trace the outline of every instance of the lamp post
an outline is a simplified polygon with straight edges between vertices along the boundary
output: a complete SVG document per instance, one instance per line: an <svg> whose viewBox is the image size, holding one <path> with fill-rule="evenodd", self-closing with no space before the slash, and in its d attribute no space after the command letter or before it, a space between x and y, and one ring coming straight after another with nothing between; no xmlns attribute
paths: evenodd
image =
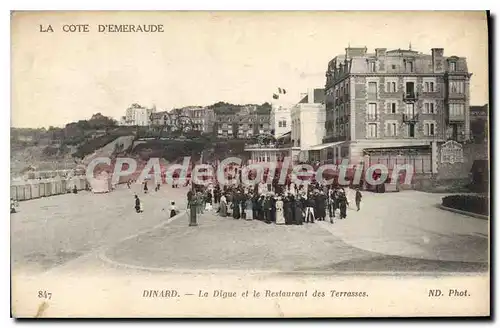
<svg viewBox="0 0 500 328"><path fill-rule="evenodd" d="M192 195L190 203L190 217L189 226L197 226L197 218L196 207L197 205L194 200L195 198L196 193L195 186L193 180L192 171L191 173L191 187Z"/></svg>
<svg viewBox="0 0 500 328"><path fill-rule="evenodd" d="M190 219L189 226L197 226L197 215L196 211L197 209L196 207L197 205L194 200L195 200L196 193L195 183L193 178L194 168L195 166L193 161L191 172L191 189L192 195L190 205ZM199 200L197 199L196 199L197 202Z"/></svg>

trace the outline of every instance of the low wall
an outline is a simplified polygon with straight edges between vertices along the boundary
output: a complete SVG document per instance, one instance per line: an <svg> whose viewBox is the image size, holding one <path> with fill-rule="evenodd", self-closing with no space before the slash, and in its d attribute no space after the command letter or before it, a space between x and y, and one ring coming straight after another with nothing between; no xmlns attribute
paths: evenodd
<svg viewBox="0 0 500 328"><path fill-rule="evenodd" d="M70 179L49 179L17 181L12 183L10 189L12 198L18 201L26 200L62 194L66 194L68 192L73 190L74 186L76 186L78 190L84 190L86 186L86 178L83 176L78 176Z"/></svg>
<svg viewBox="0 0 500 328"><path fill-rule="evenodd" d="M488 149L486 144L467 144L463 146L463 151L464 163L438 163L438 172L437 179L440 180L463 179L469 178L469 174L473 164L475 160L488 160Z"/></svg>

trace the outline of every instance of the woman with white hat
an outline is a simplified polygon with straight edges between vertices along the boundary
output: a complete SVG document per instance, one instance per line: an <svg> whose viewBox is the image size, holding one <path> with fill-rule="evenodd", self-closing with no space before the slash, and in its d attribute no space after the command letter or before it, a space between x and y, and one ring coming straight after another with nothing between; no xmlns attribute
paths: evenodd
<svg viewBox="0 0 500 328"><path fill-rule="evenodd" d="M285 224L285 220L283 210L283 204L282 197L280 196L278 196L275 207L276 207L276 224L279 225Z"/></svg>

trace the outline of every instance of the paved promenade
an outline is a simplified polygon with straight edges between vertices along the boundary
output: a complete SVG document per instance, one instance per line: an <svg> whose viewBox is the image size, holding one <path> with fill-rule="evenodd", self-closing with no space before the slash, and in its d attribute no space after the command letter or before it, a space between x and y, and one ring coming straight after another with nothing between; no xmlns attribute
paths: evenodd
<svg viewBox="0 0 500 328"><path fill-rule="evenodd" d="M13 270L32 271L45 271L64 264L99 248L111 247L124 238L151 228L166 221L169 216L169 207L171 200L176 201L180 208L185 208L187 188L173 189L164 185L158 193L153 191L145 196L142 191L142 186L133 184L131 190L121 184L116 191L104 194L95 194L88 192L81 192L77 194L66 194L20 202L19 212L11 215L11 261ZM144 213L137 214L134 208L134 194L138 194L140 198L144 203Z"/></svg>
<svg viewBox="0 0 500 328"><path fill-rule="evenodd" d="M383 254L401 256L420 259L473 262L488 262L488 237L489 225L487 220L483 220L442 210L436 206L445 195L410 191L380 194L364 193L361 211L357 212L351 209L355 207L353 191L349 190L349 197L352 204L347 220L337 221L335 225L325 225L330 232L348 244L357 248Z"/></svg>
<svg viewBox="0 0 500 328"><path fill-rule="evenodd" d="M409 191L398 193L382 194L364 193L361 211L357 212L350 206L347 220L338 220L333 224L322 222L300 226L284 226L268 225L259 221L246 221L218 217L213 212L200 215L198 227L189 227L187 214L181 215L174 220L169 220L168 205L174 199L182 210L185 206L186 188L173 189L165 186L157 193L141 194L139 185L134 185L132 191L122 187L112 193L99 195L88 193L71 194L21 202L21 212L10 217L13 271L42 272L53 269L69 272L90 272L108 269L186 272L197 270L225 271L230 270L289 272L361 273L428 272L434 273L469 272L485 272L488 268L488 221L441 210L435 206L443 195ZM134 210L133 194L138 192L145 205L145 213L137 214ZM348 190L349 200L353 203L353 192Z"/></svg>
<svg viewBox="0 0 500 328"><path fill-rule="evenodd" d="M212 213L205 213L199 219L199 227L187 227L185 219L177 220L151 232L128 240L108 250L105 254L106 259L131 267L158 270L271 270L289 272L319 271L330 272L465 272L486 270L488 252L487 221L467 217L438 209L434 205L442 195L413 192L391 194L379 194L365 193L362 211L349 210L347 220L338 220L333 224L322 222L300 226L284 226L268 225L259 221L246 221L219 217ZM392 211L381 204L394 204Z"/></svg>

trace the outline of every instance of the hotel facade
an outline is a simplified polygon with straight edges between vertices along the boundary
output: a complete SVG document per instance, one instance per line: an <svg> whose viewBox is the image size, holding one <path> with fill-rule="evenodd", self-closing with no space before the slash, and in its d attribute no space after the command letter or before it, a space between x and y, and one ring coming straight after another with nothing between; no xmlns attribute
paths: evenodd
<svg viewBox="0 0 500 328"><path fill-rule="evenodd" d="M443 48L432 48L430 55L411 50L393 50L389 51L385 48L376 48L374 53L369 53L366 48L354 48L348 47L344 55L338 55L328 63L325 88L326 110L325 135L323 139L323 148L320 156L322 161L335 162L347 158L351 164L374 162L383 163L391 166L399 161L416 165L416 171L423 173L431 173L437 170L437 146L448 140L463 142L469 140L469 83L471 75L465 58L455 56L445 57Z"/></svg>

